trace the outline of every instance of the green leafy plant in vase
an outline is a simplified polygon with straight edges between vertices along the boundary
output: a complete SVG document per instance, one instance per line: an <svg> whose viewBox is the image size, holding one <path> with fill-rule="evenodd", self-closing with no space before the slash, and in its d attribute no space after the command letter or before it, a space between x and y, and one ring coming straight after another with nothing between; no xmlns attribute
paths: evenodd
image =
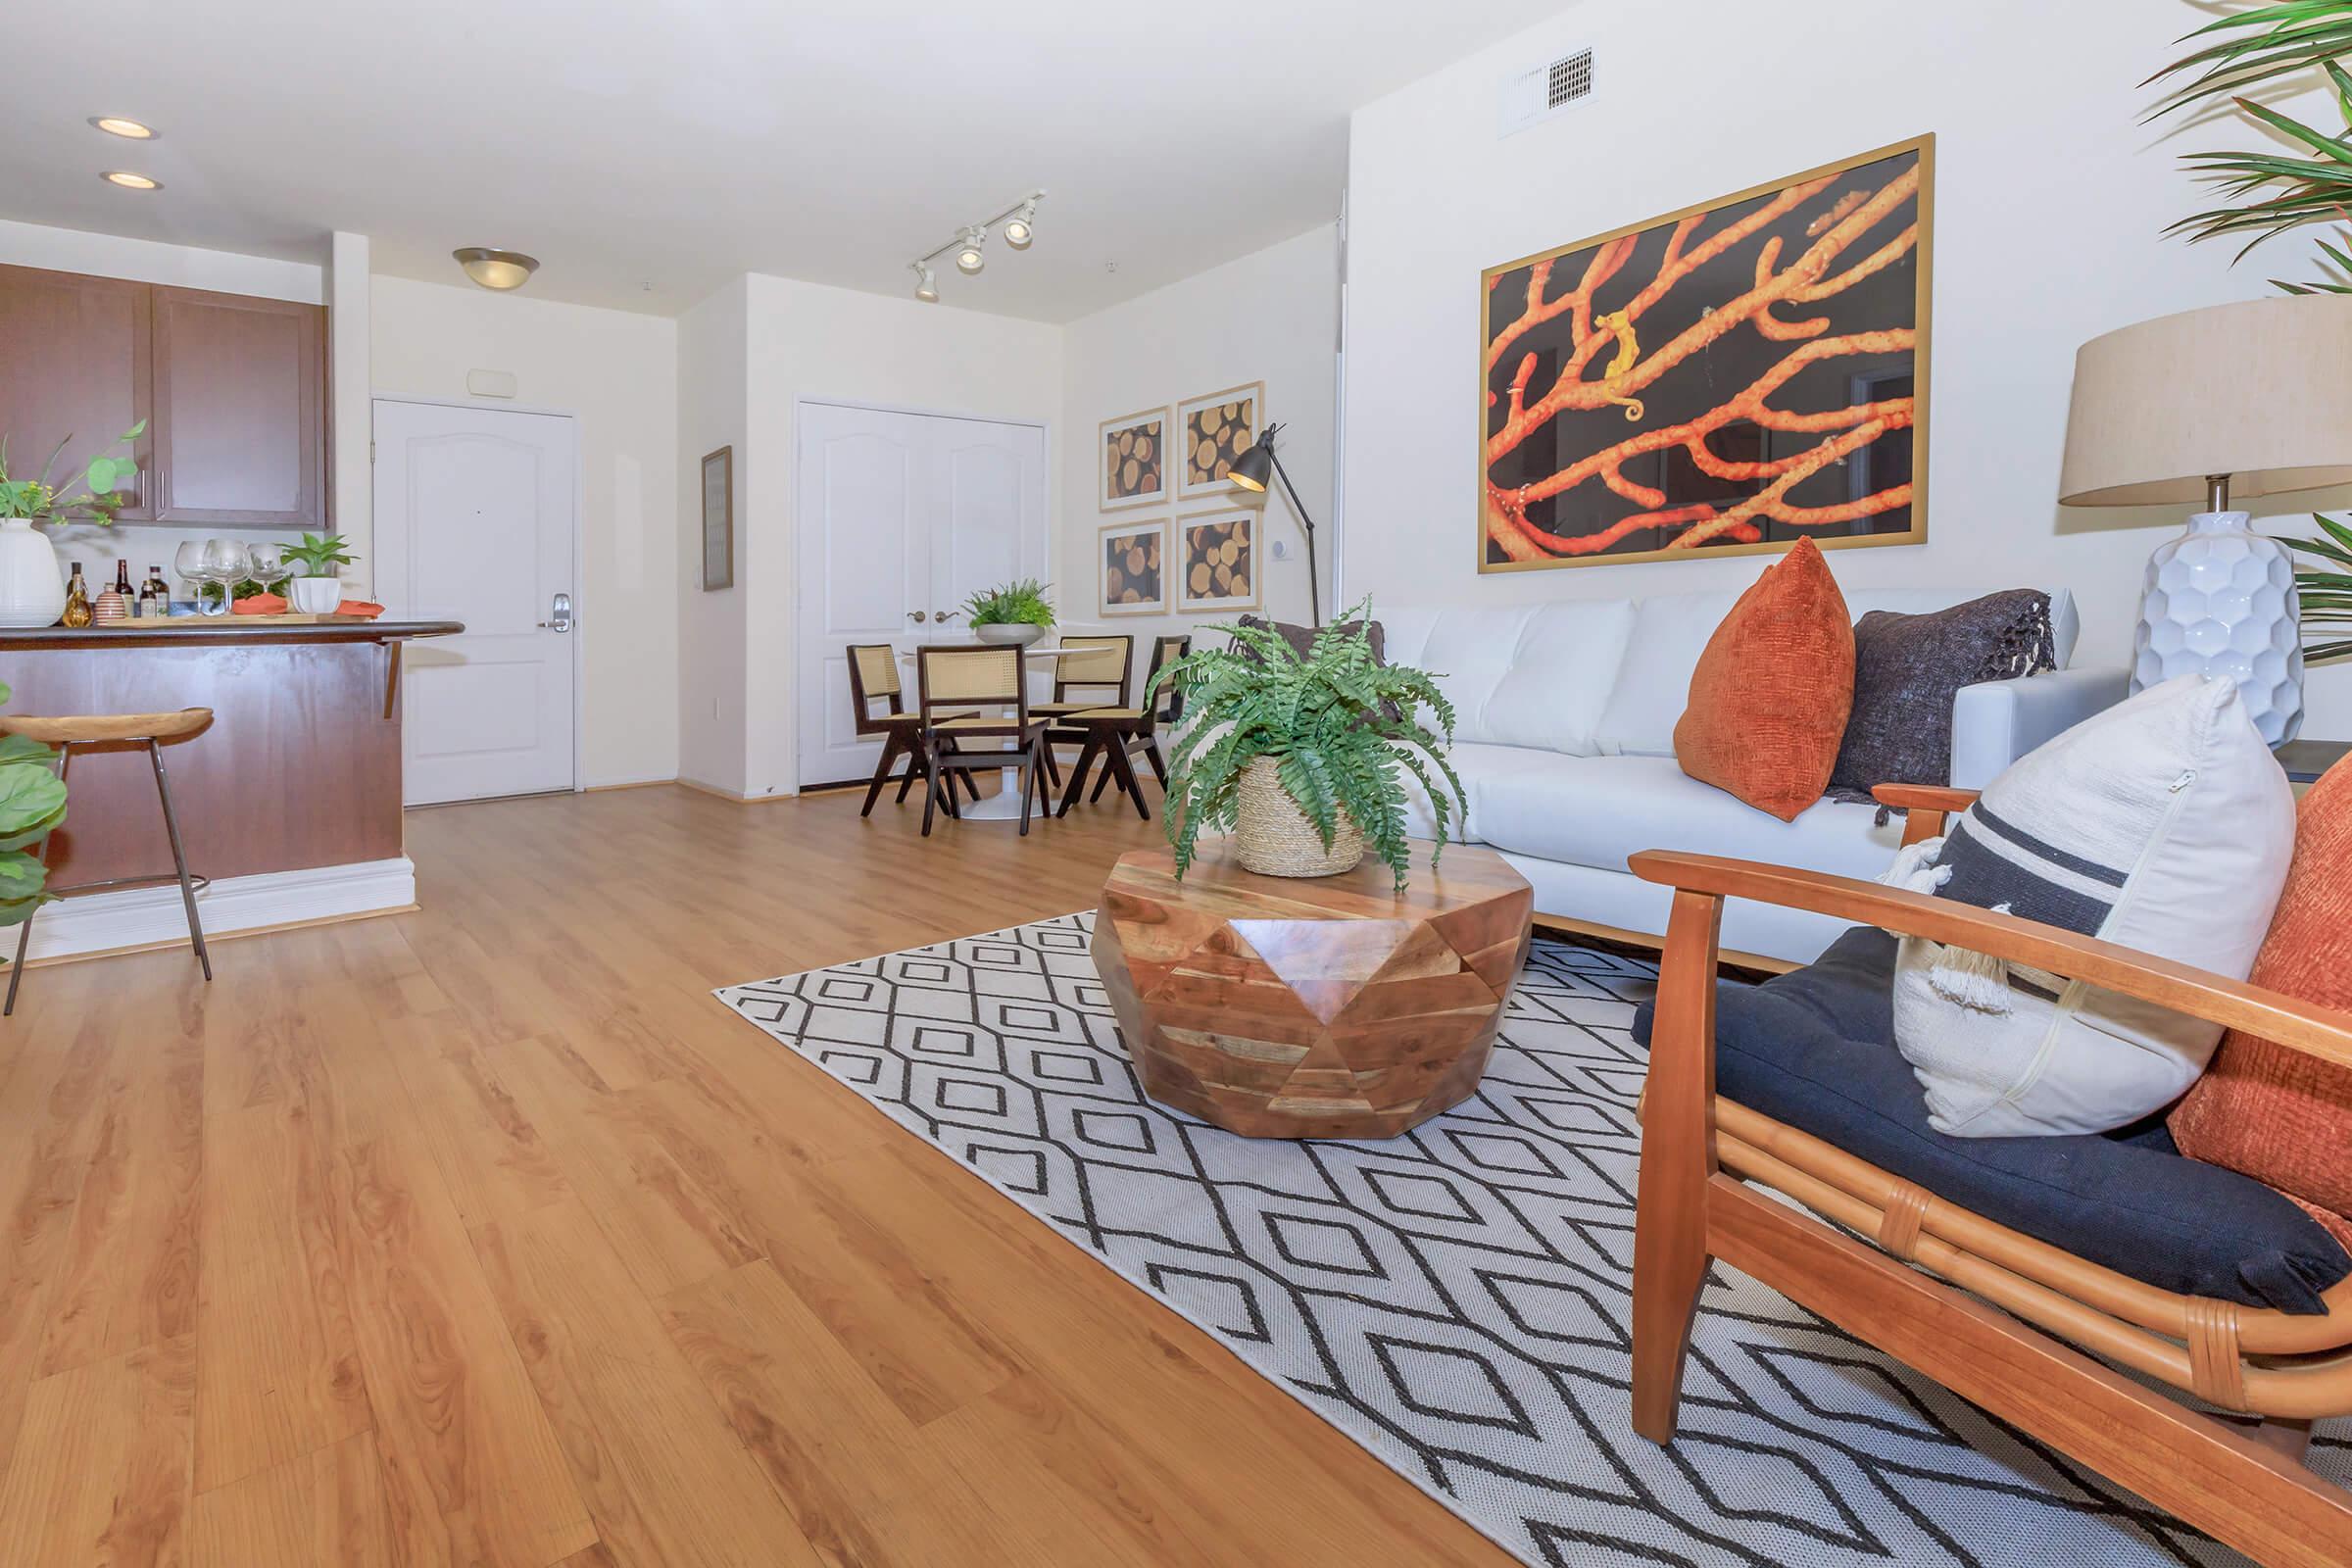
<svg viewBox="0 0 2352 1568"><path fill-rule="evenodd" d="M7 437L0 435L0 627L41 627L56 623L65 607L66 591L53 544L36 530L36 524L85 522L108 525L124 501L121 492L139 477L135 461L111 450L134 442L147 428L143 419L90 459L64 484L51 482L57 461L74 437L61 439L35 475L24 477L11 471Z"/></svg>
<svg viewBox="0 0 2352 1568"><path fill-rule="evenodd" d="M331 614L343 599L342 587L336 573L338 567L354 564L355 558L348 551L346 538L338 534L315 535L305 531L300 542L283 546L283 559L295 567L287 595L292 609L304 614Z"/></svg>
<svg viewBox="0 0 2352 1568"><path fill-rule="evenodd" d="M1200 651L1166 666L1157 683L1181 693L1185 727L1172 752L1165 827L1180 879L1191 867L1203 829L1234 830L1243 866L1270 875L1335 875L1358 864L1367 851L1392 869L1398 893L1405 887L1413 852L1406 819L1405 773L1417 780L1434 808L1440 854L1453 824L1466 816L1466 798L1445 752L1451 743L1456 713L1430 674L1414 667L1379 664L1369 644L1369 601L1319 631L1303 657L1272 627L1236 625L1229 648Z"/></svg>
<svg viewBox="0 0 2352 1568"><path fill-rule="evenodd" d="M42 744L16 734L0 735L0 927L23 923L42 904L55 898L45 891L46 869L37 853L39 843L66 820L68 789L55 767L56 752ZM0 683L0 704L9 700L9 687Z"/></svg>
<svg viewBox="0 0 2352 1568"><path fill-rule="evenodd" d="M964 608L968 623L982 642L1028 646L1055 624L1055 612L1047 597L1045 585L1034 579L1025 579L972 594Z"/></svg>

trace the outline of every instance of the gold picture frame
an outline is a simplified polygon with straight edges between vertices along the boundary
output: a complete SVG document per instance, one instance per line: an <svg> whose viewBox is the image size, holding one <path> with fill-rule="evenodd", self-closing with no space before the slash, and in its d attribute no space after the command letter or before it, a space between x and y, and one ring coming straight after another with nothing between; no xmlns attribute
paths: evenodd
<svg viewBox="0 0 2352 1568"><path fill-rule="evenodd" d="M1217 612L1250 611L1262 608L1262 567L1257 539L1258 511L1243 508L1229 508L1177 517L1174 557L1177 604L1180 612Z"/></svg>
<svg viewBox="0 0 2352 1568"><path fill-rule="evenodd" d="M1234 460L1255 443L1256 436L1267 424L1263 381L1253 381L1184 400L1177 405L1174 428L1179 447L1171 462L1176 483L1175 497L1180 506L1238 493L1243 489L1227 477Z"/></svg>
<svg viewBox="0 0 2352 1568"><path fill-rule="evenodd" d="M1098 509L1104 512L1149 506L1165 506L1170 498L1167 473L1168 431L1174 426L1170 409L1165 405L1102 421L1099 427Z"/></svg>
<svg viewBox="0 0 2352 1568"><path fill-rule="evenodd" d="M1489 269L1482 274L1476 547L1480 573L1784 552L1805 536L1826 550L1926 542L1935 137L1932 132Z"/></svg>
<svg viewBox="0 0 2352 1568"><path fill-rule="evenodd" d="M1102 615L1165 614L1170 608L1167 563L1169 519L1165 516L1150 519L1117 519L1099 524L1095 556L1099 610Z"/></svg>
<svg viewBox="0 0 2352 1568"><path fill-rule="evenodd" d="M706 455L701 461L702 559L702 590L707 592L732 588L734 572L733 479L732 447L728 444Z"/></svg>

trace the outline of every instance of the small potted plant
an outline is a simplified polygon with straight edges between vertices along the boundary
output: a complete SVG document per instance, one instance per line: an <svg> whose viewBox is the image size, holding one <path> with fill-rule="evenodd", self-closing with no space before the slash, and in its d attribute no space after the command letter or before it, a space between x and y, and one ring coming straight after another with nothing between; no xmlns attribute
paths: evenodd
<svg viewBox="0 0 2352 1568"><path fill-rule="evenodd" d="M37 853L40 842L65 821L69 789L56 764L56 753L46 745L16 734L0 735L0 928L21 923L55 896L45 891L46 868ZM10 688L0 683L0 704L9 700Z"/></svg>
<svg viewBox="0 0 2352 1568"><path fill-rule="evenodd" d="M965 606L968 622L980 642L1026 647L1034 643L1055 623L1055 613L1046 596L1044 585L1034 579L1025 579L973 594Z"/></svg>
<svg viewBox="0 0 2352 1568"><path fill-rule="evenodd" d="M355 558L347 552L347 542L341 534L315 535L305 532L300 543L283 546L282 559L296 564L288 593L292 610L303 614L332 614L343 601L343 587L336 573L338 567L353 564Z"/></svg>
<svg viewBox="0 0 2352 1568"><path fill-rule="evenodd" d="M92 457L72 482L62 487L50 484L51 470L73 436L59 441L36 477L11 478L5 437L0 435L0 627L45 627L57 623L66 603L66 590L53 545L34 526L83 520L106 526L123 501L118 493L138 476L135 460L103 452ZM143 419L109 446L122 446L136 440L147 427ZM83 487L79 495L69 494L74 481Z"/></svg>
<svg viewBox="0 0 2352 1568"><path fill-rule="evenodd" d="M1190 868L1202 828L1234 829L1239 859L1250 871L1283 876L1326 876L1351 870L1369 851L1391 868L1401 893L1411 861L1402 773L1411 772L1433 805L1440 848L1467 809L1461 784L1444 754L1453 732L1454 710L1428 673L1413 667L1379 664L1369 644L1369 601L1318 632L1303 657L1272 626L1235 626L1230 648L1199 652L1164 668L1158 682L1181 691L1186 726L1171 755L1166 829L1179 878ZM1421 721L1424 708L1434 715L1437 732Z"/></svg>

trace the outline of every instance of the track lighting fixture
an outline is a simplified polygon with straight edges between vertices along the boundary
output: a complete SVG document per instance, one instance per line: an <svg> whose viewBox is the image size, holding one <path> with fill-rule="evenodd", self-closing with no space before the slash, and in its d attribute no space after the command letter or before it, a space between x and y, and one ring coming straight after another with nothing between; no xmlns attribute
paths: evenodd
<svg viewBox="0 0 2352 1568"><path fill-rule="evenodd" d="M1046 192L1035 191L982 222L962 226L954 238L908 264L917 274L916 298L934 304L940 298L931 263L952 254L956 268L966 276L977 275L986 266L985 244L993 226L1010 249L1025 252L1033 243L1036 211Z"/></svg>
<svg viewBox="0 0 2352 1568"><path fill-rule="evenodd" d="M1016 212L1003 223L1000 231L1006 244L1012 249L1024 251L1029 248L1034 238L1033 223L1038 198L1033 196L1023 202Z"/></svg>
<svg viewBox="0 0 2352 1568"><path fill-rule="evenodd" d="M956 253L955 264L958 270L967 275L977 275L987 264L981 247L988 235L983 227L975 225L963 230L961 246Z"/></svg>

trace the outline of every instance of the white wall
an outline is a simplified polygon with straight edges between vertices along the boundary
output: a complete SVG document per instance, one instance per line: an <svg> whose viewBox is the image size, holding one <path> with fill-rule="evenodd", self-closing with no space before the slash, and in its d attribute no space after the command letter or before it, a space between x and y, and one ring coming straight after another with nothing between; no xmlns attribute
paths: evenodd
<svg viewBox="0 0 2352 1568"><path fill-rule="evenodd" d="M823 398L1011 420L1058 421L1061 394L1061 332L1054 325L754 273L740 282L745 292L746 437L737 449L739 582L749 585L740 679L745 750L738 775L705 780L755 798L793 792L798 788L795 401ZM688 466L712 442L699 449L686 442ZM1049 483L1059 458L1049 448ZM1048 517L1057 515L1055 497L1048 496Z"/></svg>
<svg viewBox="0 0 2352 1568"><path fill-rule="evenodd" d="M2054 502L2075 349L2090 335L2164 313L2271 293L2265 279L2308 270L2309 234L2277 242L2231 270L2228 242L2191 247L2158 232L2205 201L2175 161L2181 149L2257 143L2242 123L2208 124L2168 138L2137 122L2151 96L2135 84L2170 58L2173 38L2205 20L2195 7L2132 0L1976 0L1967 4L1857 7L1847 0L1594 1L1359 110L1351 122L1346 567L1348 588L1391 602L1489 603L1707 590L1748 582L1765 564L1753 558L1476 575L1479 283L1485 268L1922 133L1936 133L1928 543L1832 555L1839 579L1862 587L1932 582L2072 587L2083 611L2078 663L2126 664L2142 565L2154 546L2180 526L2177 510L2063 510ZM1496 86L1504 72L1585 44L1597 48L1594 100L1511 139L1496 139ZM2315 671L2308 735L2352 734L2352 672ZM2310 507L2344 503L2326 494L2254 502L2283 531L2307 531ZM2331 110L2314 102L2314 122L2334 125Z"/></svg>
<svg viewBox="0 0 2352 1568"><path fill-rule="evenodd" d="M584 698L582 749L583 782L591 786L672 778L678 773L678 428L676 417L679 327L670 319L378 275L371 280L371 368L374 392L573 415L581 458L577 580ZM468 399L465 376L474 368L510 371L518 381L514 399ZM365 424L344 431L341 445L365 457Z"/></svg>
<svg viewBox="0 0 2352 1568"><path fill-rule="evenodd" d="M743 564L749 480L756 469L747 434L747 278L738 277L683 314L677 320L675 453L677 539L674 555L679 719L679 778L733 794L743 794L746 748L746 606L750 596ZM723 446L732 446L736 515L734 587L705 592L701 586L701 458Z"/></svg>
<svg viewBox="0 0 2352 1568"><path fill-rule="evenodd" d="M1062 496L1058 608L1065 625L1090 624L1146 638L1204 623L1199 616L1101 615L1096 542L1102 522L1146 522L1213 509L1201 504L1099 511L1098 439L1101 421L1155 407L1173 407L1187 398L1252 381L1265 382L1266 416L1285 425L1276 445L1285 468L1317 524L1326 613L1342 608L1331 604L1333 452L1339 269L1337 228L1326 225L1079 320L1064 328L1059 467ZM1265 564L1266 614L1304 624L1310 617L1303 529L1278 480L1266 496L1231 498L1262 509L1261 559ZM1269 550L1279 540L1290 558L1275 562Z"/></svg>

